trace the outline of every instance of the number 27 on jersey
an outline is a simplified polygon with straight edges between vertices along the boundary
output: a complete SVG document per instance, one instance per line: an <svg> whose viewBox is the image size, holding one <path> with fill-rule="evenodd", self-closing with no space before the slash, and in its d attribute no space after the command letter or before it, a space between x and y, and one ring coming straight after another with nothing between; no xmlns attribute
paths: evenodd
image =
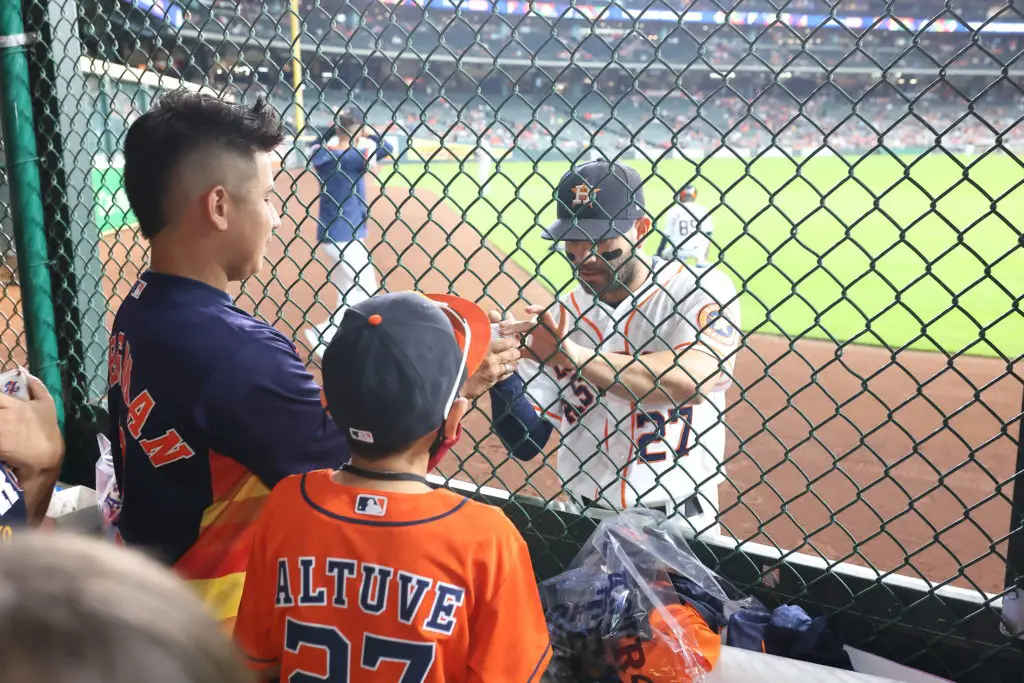
<svg viewBox="0 0 1024 683"><path fill-rule="evenodd" d="M673 460L688 455L690 448L691 423L693 414L693 405L662 411L638 411L634 414L635 426L638 431L646 430L636 440L637 453L639 458L648 463L660 462L670 458Z"/></svg>

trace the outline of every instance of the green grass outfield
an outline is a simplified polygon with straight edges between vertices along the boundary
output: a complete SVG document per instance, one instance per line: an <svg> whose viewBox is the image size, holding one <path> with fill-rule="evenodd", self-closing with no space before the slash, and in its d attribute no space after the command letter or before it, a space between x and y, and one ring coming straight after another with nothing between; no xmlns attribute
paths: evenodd
<svg viewBox="0 0 1024 683"><path fill-rule="evenodd" d="M966 173L951 158L936 154L916 159L874 155L850 166L838 157L816 157L798 167L784 157L763 158L748 168L737 159L711 159L702 164L697 185L700 202L714 209L715 240L726 269L742 292L743 330L871 344L1014 358L1024 352L1024 319L1019 308L1024 286L1024 262L1019 231L1009 221L1024 225L1024 188L1013 189L1023 174L1021 166L1010 157L995 154L980 160ZM489 193L482 198L475 182L476 165L468 162L463 173L455 162L423 164L400 162L393 171L382 170L381 179L390 187L423 188L443 197L480 233L555 292L571 282L570 267L540 236L540 227L553 219L552 188L569 163L507 162L494 167ZM656 217L668 208L675 190L694 176L693 165L681 159L658 163L628 162L650 179L645 186L647 207ZM661 239L656 234L646 245L652 251Z"/></svg>

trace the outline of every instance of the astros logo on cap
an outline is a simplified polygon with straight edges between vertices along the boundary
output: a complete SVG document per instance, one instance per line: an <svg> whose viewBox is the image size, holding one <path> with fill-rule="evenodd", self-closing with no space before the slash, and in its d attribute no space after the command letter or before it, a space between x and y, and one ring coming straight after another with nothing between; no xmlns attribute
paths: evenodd
<svg viewBox="0 0 1024 683"><path fill-rule="evenodd" d="M574 195L572 206L585 205L592 206L593 199L602 190L599 188L593 188L585 184L581 184L572 188Z"/></svg>

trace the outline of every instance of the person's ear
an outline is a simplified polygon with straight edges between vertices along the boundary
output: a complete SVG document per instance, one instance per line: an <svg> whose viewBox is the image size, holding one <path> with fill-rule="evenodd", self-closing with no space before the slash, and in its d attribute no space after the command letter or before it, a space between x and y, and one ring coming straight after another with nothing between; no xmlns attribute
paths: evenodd
<svg viewBox="0 0 1024 683"><path fill-rule="evenodd" d="M635 229L637 233L637 243L641 242L650 232L652 228L652 221L650 217L644 216L636 221L635 225Z"/></svg>
<svg viewBox="0 0 1024 683"><path fill-rule="evenodd" d="M227 214L228 210L227 203L227 190L221 185L216 185L208 191L204 197L204 202L208 217L218 231L226 231L228 226Z"/></svg>
<svg viewBox="0 0 1024 683"><path fill-rule="evenodd" d="M455 437L458 431L458 427L468 410L470 405L470 401L463 397L459 397L454 402L448 416L445 421L443 427L445 439L450 439Z"/></svg>

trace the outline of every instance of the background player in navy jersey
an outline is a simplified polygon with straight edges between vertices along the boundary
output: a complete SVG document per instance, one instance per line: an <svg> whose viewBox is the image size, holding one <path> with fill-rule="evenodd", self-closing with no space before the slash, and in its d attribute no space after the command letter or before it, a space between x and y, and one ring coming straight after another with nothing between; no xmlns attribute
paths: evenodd
<svg viewBox="0 0 1024 683"><path fill-rule="evenodd" d="M334 313L324 322L304 331L305 338L311 350L322 357L324 350L334 335L346 308L365 300L377 292L378 286L376 271L365 243L369 213L365 187L366 175L376 162L387 158L393 151L392 147L366 125L361 112L351 109L340 112L334 125L314 152L311 163L322 186L319 206L318 251L328 270L330 280L338 290L339 302Z"/></svg>
<svg viewBox="0 0 1024 683"><path fill-rule="evenodd" d="M7 528L26 524L37 525L44 519L59 471L64 452L64 442L58 426L54 401L40 380L28 375L29 400L25 400L0 393L0 527ZM7 535L7 531L0 531L0 538Z"/></svg>

